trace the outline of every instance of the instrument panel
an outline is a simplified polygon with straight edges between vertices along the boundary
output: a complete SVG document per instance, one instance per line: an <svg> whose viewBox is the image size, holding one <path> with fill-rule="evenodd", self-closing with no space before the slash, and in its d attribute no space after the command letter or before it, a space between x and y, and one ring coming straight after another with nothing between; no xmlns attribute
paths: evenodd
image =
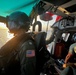
<svg viewBox="0 0 76 75"><path fill-rule="evenodd" d="M64 29L65 28L74 26L74 24L75 18L73 17L65 17L67 18L62 18L62 19L55 23L54 23L52 27L58 27L60 29Z"/></svg>

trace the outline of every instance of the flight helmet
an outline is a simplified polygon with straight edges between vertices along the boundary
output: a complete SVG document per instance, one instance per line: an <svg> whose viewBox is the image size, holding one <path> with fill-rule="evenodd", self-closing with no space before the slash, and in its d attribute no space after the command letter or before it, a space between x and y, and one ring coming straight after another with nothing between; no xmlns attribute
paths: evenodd
<svg viewBox="0 0 76 75"><path fill-rule="evenodd" d="M29 30L30 24L30 20L26 13L19 11L15 11L17 12L14 12L7 17L7 26L11 33L12 32L16 31L20 29L25 29L27 32Z"/></svg>

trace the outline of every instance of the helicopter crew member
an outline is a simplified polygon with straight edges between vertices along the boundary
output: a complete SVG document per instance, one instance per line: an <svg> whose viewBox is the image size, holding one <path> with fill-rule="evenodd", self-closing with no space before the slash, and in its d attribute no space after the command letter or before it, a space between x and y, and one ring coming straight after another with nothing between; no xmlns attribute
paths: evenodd
<svg viewBox="0 0 76 75"><path fill-rule="evenodd" d="M0 50L0 67L2 67L2 71L0 75L2 74L3 75L35 75L36 60L35 51L35 47L33 38L26 32L29 30L30 24L30 20L28 16L23 12L19 11L15 11L17 12L14 12L7 17L7 26L10 32L13 33L14 33L15 36L4 45Z"/></svg>

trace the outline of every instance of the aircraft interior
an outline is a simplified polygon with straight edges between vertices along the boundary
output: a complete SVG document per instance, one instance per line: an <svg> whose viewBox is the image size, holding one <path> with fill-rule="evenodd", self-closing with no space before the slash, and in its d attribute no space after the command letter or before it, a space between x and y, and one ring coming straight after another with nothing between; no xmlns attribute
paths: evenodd
<svg viewBox="0 0 76 75"><path fill-rule="evenodd" d="M28 14L31 21L30 22L32 28L31 31L27 32L32 36L33 36L36 42L37 54L37 66L38 70L37 70L39 74L37 75L60 75L61 71L64 70L63 66L65 58L68 53L70 45L76 42L72 39L73 34L75 34L76 32L76 1L74 0L62 0L64 1L56 0L28 0L30 1L19 0L23 3L19 6L19 4L17 8L17 6L10 5L12 6L10 8L5 10L1 12L0 13L0 22L7 23L7 20L5 20L9 17L7 15L15 11L19 11L17 10L23 11ZM75 63L76 61L76 57L75 55L72 59L71 57L70 63ZM53 16L55 16L56 14L55 22L51 24L50 20L51 21L53 20ZM47 22L46 27L42 24L43 20L45 22ZM27 13L29 12L26 12L29 7L30 7L29 14ZM42 27L45 27L45 31L41 30L44 28ZM38 26L37 29L39 31L36 31L36 26ZM41 20L38 20L38 16L39 18ZM46 32L49 31L49 33ZM9 2L11 3L10 0ZM24 1L24 3L22 2L23 1ZM3 8L5 8L4 6ZM50 26L48 25L50 24ZM9 8L9 5L8 6ZM4 13L6 14L3 14ZM49 29L48 27L49 26Z"/></svg>

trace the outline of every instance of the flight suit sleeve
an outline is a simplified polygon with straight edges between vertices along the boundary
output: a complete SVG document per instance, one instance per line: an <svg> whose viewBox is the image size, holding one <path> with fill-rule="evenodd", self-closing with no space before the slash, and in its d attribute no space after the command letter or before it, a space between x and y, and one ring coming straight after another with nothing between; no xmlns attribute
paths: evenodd
<svg viewBox="0 0 76 75"><path fill-rule="evenodd" d="M74 45L71 45L69 49L69 53L72 54L74 54Z"/></svg>
<svg viewBox="0 0 76 75"><path fill-rule="evenodd" d="M69 48L68 54L67 54L65 59L65 63L67 63L69 60L74 54L74 48L75 44L72 44Z"/></svg>
<svg viewBox="0 0 76 75"><path fill-rule="evenodd" d="M36 65L36 58L35 51L35 47L33 43L33 41L29 40L27 42L23 43L20 49L19 55L21 68L21 75L35 75Z"/></svg>

